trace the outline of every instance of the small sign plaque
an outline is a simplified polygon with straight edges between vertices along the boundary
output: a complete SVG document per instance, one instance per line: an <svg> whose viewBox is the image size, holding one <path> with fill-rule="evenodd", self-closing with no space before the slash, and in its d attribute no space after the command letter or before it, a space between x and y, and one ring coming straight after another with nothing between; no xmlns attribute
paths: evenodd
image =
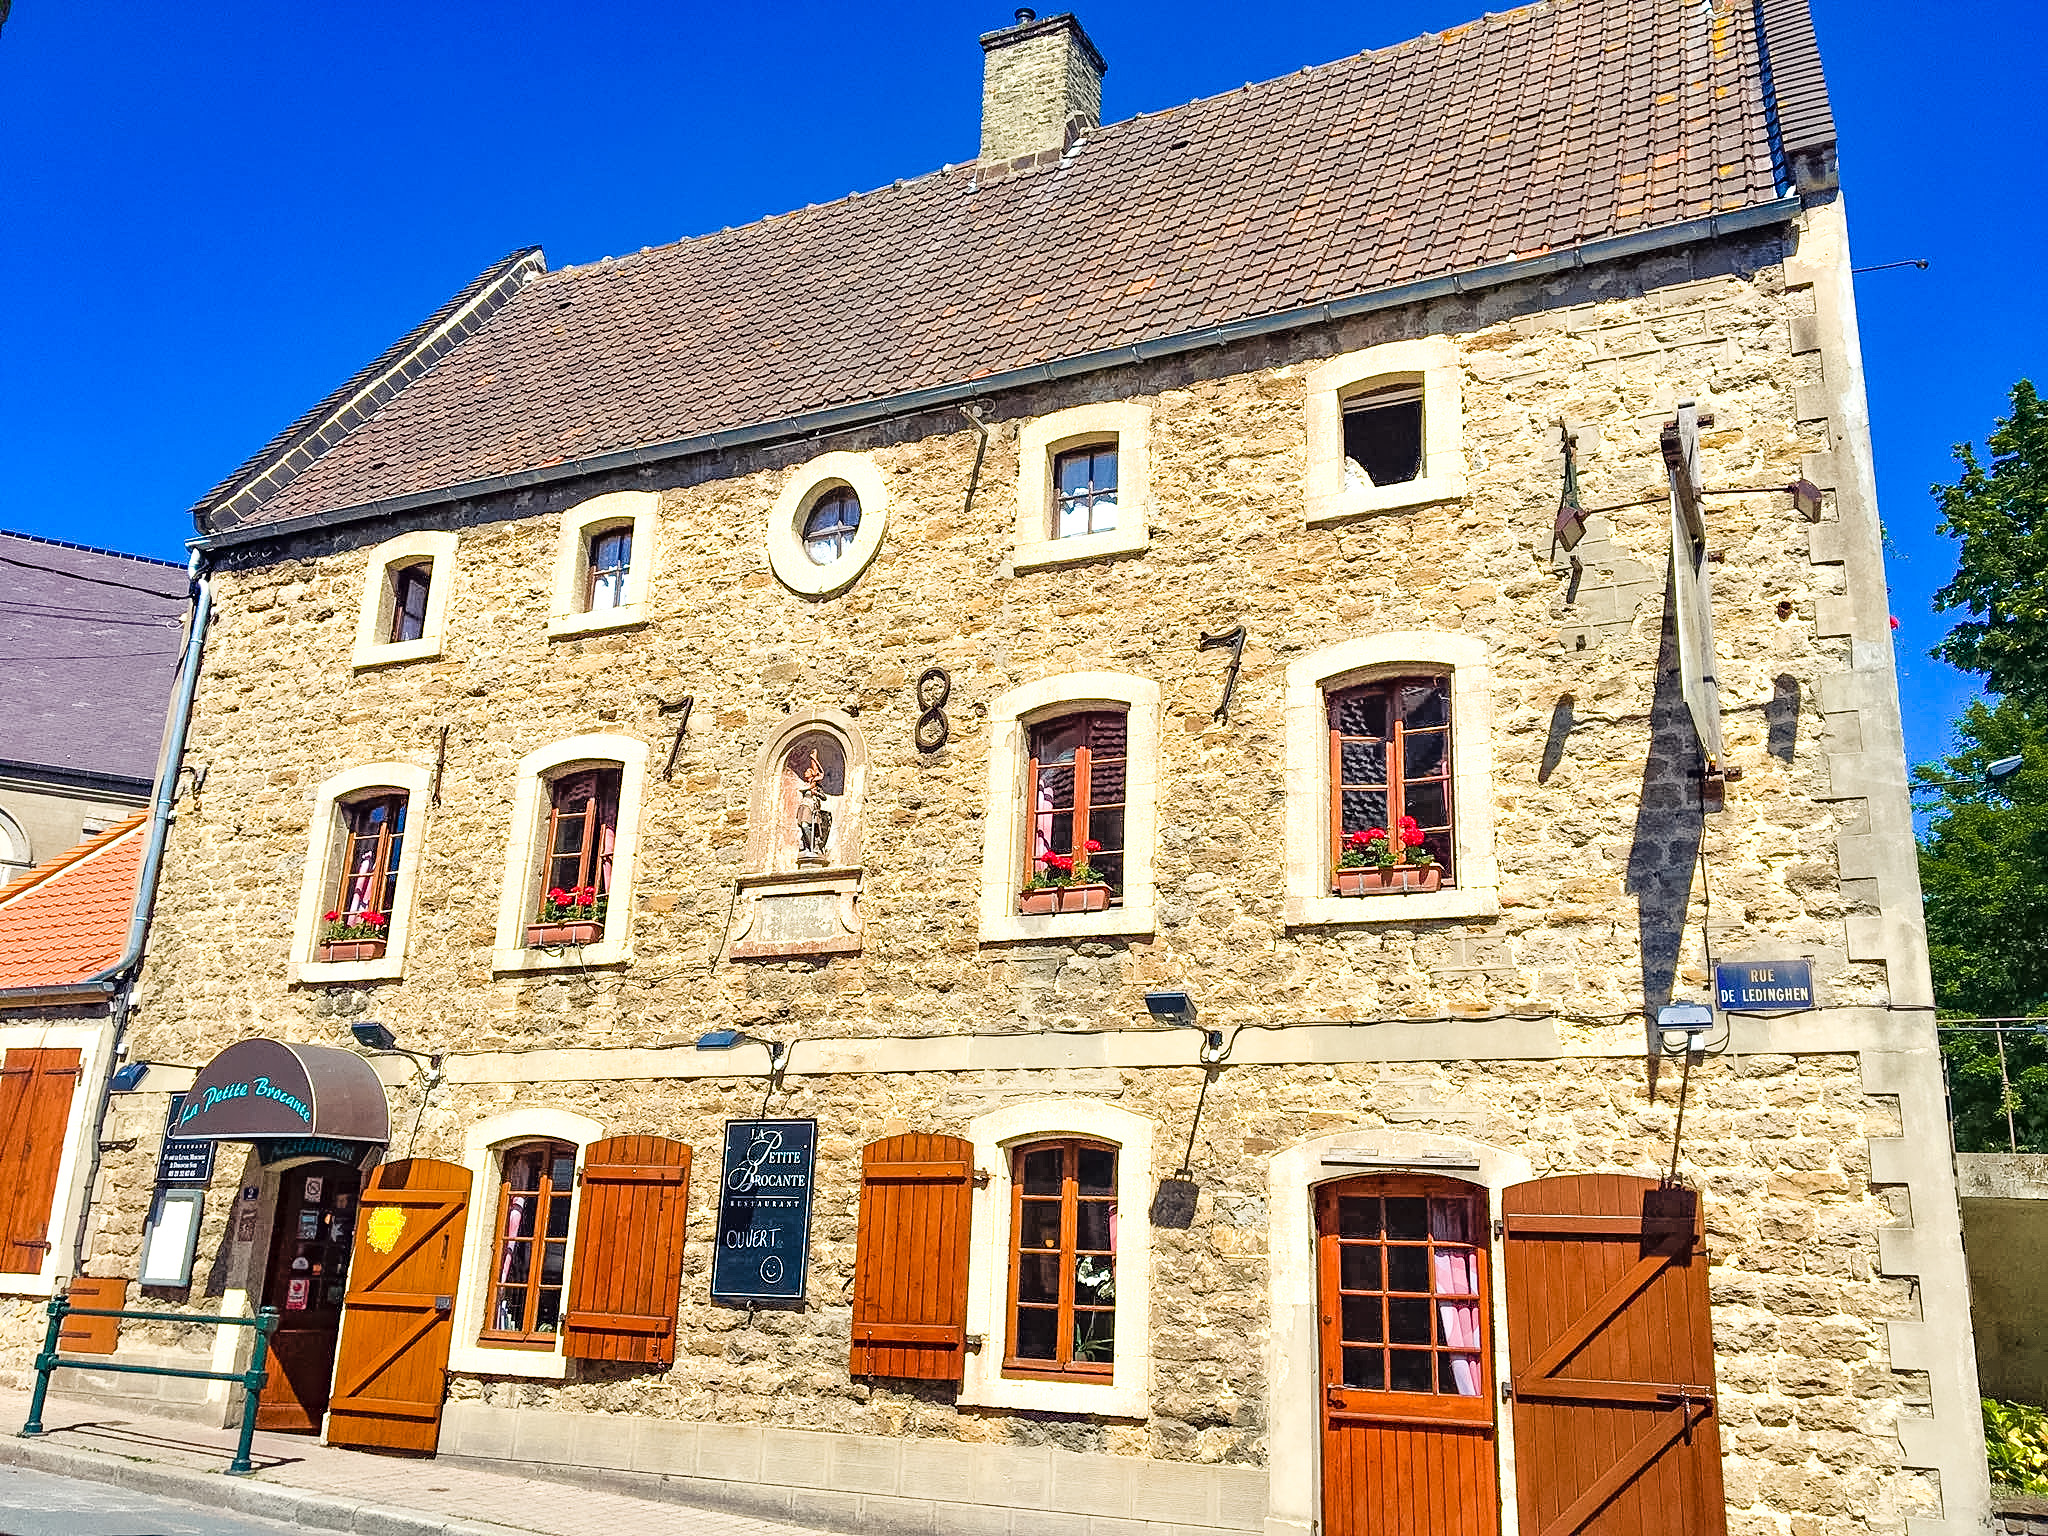
<svg viewBox="0 0 2048 1536"><path fill-rule="evenodd" d="M176 1137L169 1132L178 1122L185 1097L184 1093L173 1093L171 1099L156 1177L158 1186L208 1186L213 1173L216 1143L209 1140Z"/></svg>
<svg viewBox="0 0 2048 1536"><path fill-rule="evenodd" d="M1815 1006L1809 960L1778 960L1725 963L1716 964L1716 1006L1726 1012L1769 1012L1807 1010Z"/></svg>
<svg viewBox="0 0 2048 1536"><path fill-rule="evenodd" d="M726 1124L711 1295L720 1300L795 1300L804 1297L815 1158L817 1122L813 1119L733 1120Z"/></svg>

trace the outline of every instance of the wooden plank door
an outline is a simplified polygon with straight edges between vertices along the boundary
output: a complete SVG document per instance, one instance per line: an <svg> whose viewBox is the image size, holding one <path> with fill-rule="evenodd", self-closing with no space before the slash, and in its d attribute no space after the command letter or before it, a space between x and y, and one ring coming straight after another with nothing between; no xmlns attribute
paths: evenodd
<svg viewBox="0 0 2048 1536"><path fill-rule="evenodd" d="M684 1256L691 1148L664 1136L612 1136L585 1148L576 1244L569 1279L570 1293L563 1323L563 1351L566 1358L673 1364L678 1303Z"/></svg>
<svg viewBox="0 0 2048 1536"><path fill-rule="evenodd" d="M911 1133L871 1142L863 1151L850 1367L852 1375L954 1381L962 1380L966 1342L967 1278L974 1156L972 1143L956 1137Z"/></svg>
<svg viewBox="0 0 2048 1536"><path fill-rule="evenodd" d="M1534 1181L1504 1191L1506 1302L1511 1355L1518 1500L1523 1536L1722 1536L1726 1529L1715 1400L1715 1375L1702 1209L1696 1193L1624 1175L1581 1175Z"/></svg>
<svg viewBox="0 0 2048 1536"><path fill-rule="evenodd" d="M1487 1204L1484 1190L1447 1178L1403 1175L1352 1179L1318 1187L1316 1194L1324 1533L1328 1536L1496 1536L1500 1524L1490 1325Z"/></svg>
<svg viewBox="0 0 2048 1536"><path fill-rule="evenodd" d="M417 1158L379 1166L362 1192L328 1421L330 1444L431 1453L436 1449L470 1184L467 1168L430 1159Z"/></svg>
<svg viewBox="0 0 2048 1536"><path fill-rule="evenodd" d="M338 1162L324 1161L295 1166L282 1172L261 1304L279 1309L279 1324L271 1339L268 1378L259 1400L257 1428L294 1433L317 1433L329 1403L360 1182L358 1169Z"/></svg>
<svg viewBox="0 0 2048 1536"><path fill-rule="evenodd" d="M7 1049L0 1071L0 1274L38 1274L44 1267L52 1248L49 1231L72 1101L82 1068L79 1050L28 1049Z"/></svg>

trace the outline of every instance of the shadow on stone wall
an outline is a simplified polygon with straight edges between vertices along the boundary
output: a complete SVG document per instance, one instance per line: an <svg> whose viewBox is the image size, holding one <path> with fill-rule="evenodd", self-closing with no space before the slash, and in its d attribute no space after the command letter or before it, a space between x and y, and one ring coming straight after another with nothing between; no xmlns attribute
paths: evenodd
<svg viewBox="0 0 2048 1536"><path fill-rule="evenodd" d="M1651 738L1641 787L1624 889L1637 900L1643 1007L1648 1015L1672 1000L1692 881L1703 838L1704 820L1698 792L1698 745L1683 697L1679 668L1673 592L1667 580L1651 716Z"/></svg>

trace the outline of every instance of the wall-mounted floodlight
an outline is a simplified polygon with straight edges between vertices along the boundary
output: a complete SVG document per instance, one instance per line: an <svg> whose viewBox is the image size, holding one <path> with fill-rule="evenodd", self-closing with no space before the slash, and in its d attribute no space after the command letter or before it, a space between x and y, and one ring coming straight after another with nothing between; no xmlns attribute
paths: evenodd
<svg viewBox="0 0 2048 1536"><path fill-rule="evenodd" d="M1805 521L1818 522L1821 516L1823 494L1821 488L1802 477L1786 488L1792 498L1795 510Z"/></svg>
<svg viewBox="0 0 2048 1536"><path fill-rule="evenodd" d="M399 1046L392 1031L378 1020L361 1020L349 1024L350 1032L358 1046L366 1051L400 1055L428 1069L430 1082L438 1081L442 1057L441 1053L421 1053Z"/></svg>
<svg viewBox="0 0 2048 1536"><path fill-rule="evenodd" d="M1995 760L1987 765L1984 772L1984 781L1990 785L1999 785L2005 783L2018 773L2025 764L2024 755L2017 754Z"/></svg>
<svg viewBox="0 0 2048 1536"><path fill-rule="evenodd" d="M1678 1002L1663 1006L1649 1025L1649 1047L1652 1054L1678 1054L1699 1049L1698 1039L1714 1028L1713 1010L1703 1003ZM1677 1049L1673 1049L1674 1036L1678 1042Z"/></svg>
<svg viewBox="0 0 2048 1536"><path fill-rule="evenodd" d="M1148 1014L1174 1027L1197 1029L1205 1035L1200 1057L1205 1064L1221 1061L1224 1043L1222 1031L1202 1029L1197 1020L1198 1011L1192 997L1184 991L1156 991L1147 993L1145 998Z"/></svg>
<svg viewBox="0 0 2048 1536"><path fill-rule="evenodd" d="M152 1065L148 1061L126 1062L115 1069L110 1077L110 1089L115 1092L134 1092Z"/></svg>
<svg viewBox="0 0 2048 1536"><path fill-rule="evenodd" d="M742 1044L762 1045L769 1053L771 1074L779 1074L791 1048L790 1043L777 1042L739 1030L722 1029L708 1032L698 1039L695 1047L700 1050L726 1050Z"/></svg>

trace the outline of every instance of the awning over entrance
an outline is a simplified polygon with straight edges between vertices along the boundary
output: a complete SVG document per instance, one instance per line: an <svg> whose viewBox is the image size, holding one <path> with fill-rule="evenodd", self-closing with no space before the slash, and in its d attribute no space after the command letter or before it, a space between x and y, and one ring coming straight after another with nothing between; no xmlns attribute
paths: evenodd
<svg viewBox="0 0 2048 1536"><path fill-rule="evenodd" d="M201 1070L185 1096L173 1134L181 1138L264 1142L274 1138L315 1138L381 1144L389 1140L388 1108L382 1084L367 1061L349 1050L315 1045L295 1045L254 1037L226 1048Z"/></svg>

